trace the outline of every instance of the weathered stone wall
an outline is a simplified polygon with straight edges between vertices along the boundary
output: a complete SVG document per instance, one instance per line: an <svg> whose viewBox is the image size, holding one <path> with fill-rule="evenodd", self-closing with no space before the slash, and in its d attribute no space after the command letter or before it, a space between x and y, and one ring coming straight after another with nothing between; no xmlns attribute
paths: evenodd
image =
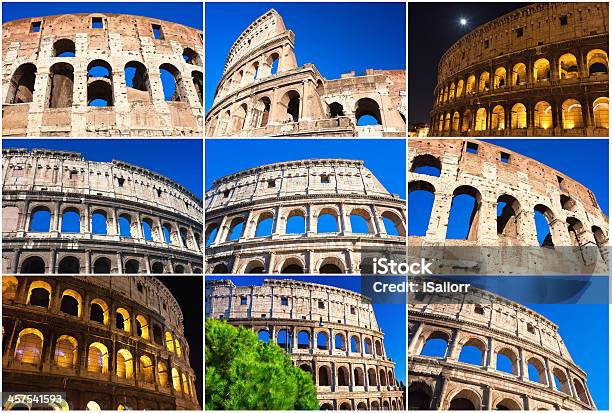
<svg viewBox="0 0 612 413"><path fill-rule="evenodd" d="M607 136L609 127L608 96L608 44L609 40L608 21L608 3L535 3L516 10L476 28L449 48L440 60L430 131L431 136Z"/></svg>
<svg viewBox="0 0 612 413"><path fill-rule="evenodd" d="M394 363L385 353L383 333L378 326L370 300L366 297L351 291L325 285L289 280L278 280L266 279L261 286L235 286L231 280L207 281L205 295L205 318L224 319L234 325L252 329L257 334L269 333L269 341L277 343L288 352L296 365L312 375L317 389L317 395L322 409L345 410L370 409L401 410L405 404L394 373Z"/></svg>
<svg viewBox="0 0 612 413"><path fill-rule="evenodd" d="M203 32L168 21L137 16L97 13L85 14L71 14L20 19L3 24L3 136L164 136L195 135L203 133ZM162 66L173 74L177 91L170 101L165 100L160 74ZM127 86L125 66L137 68L132 87ZM95 98L107 100L107 106L87 106ZM93 66L105 67L108 73L104 75L88 71ZM74 57L57 57L63 51L74 51ZM160 38L154 38L153 27L160 29ZM100 20L101 28L92 28L94 20ZM35 32L33 26L40 23L40 30Z"/></svg>
<svg viewBox="0 0 612 413"><path fill-rule="evenodd" d="M441 253L447 248L458 254L453 258L446 256L448 265L457 265L463 253L465 262L460 265L478 273L480 264L486 263L489 271L531 274L555 272L576 274L608 272L608 253L609 225L608 218L600 208L592 191L564 174L525 156L498 146L477 140L439 139L424 140L410 139L408 145L408 171L409 193L420 189L434 194L434 201L425 237L409 236L409 255ZM466 240L447 239L447 230L453 197L462 194L474 196L477 206L471 221L469 234ZM536 210L542 213L548 221L553 248L543 248L538 241L534 216ZM430 166L440 170L439 176L416 172L420 166ZM497 205L502 202L507 205L499 219Z"/></svg>
<svg viewBox="0 0 612 413"><path fill-rule="evenodd" d="M595 406L586 384L586 374L573 361L554 323L534 311L519 304L483 290L472 288L469 292L456 298L437 294L415 295L408 303L409 337L408 358L408 409L428 410L433 409L452 410L460 407L451 404L459 399L467 399L478 410L594 410ZM428 339L444 339L448 345L442 357L420 355ZM464 346L473 346L481 350L482 360L480 365L469 364L458 360ZM499 353L512 361L512 373L498 370L497 363ZM538 372L538 381L529 380L528 364L533 365ZM555 384L555 377L561 387ZM469 408L462 404L462 410Z"/></svg>
<svg viewBox="0 0 612 413"><path fill-rule="evenodd" d="M206 225L205 235L207 272L249 273L253 272L280 273L320 273L324 267L342 273L360 273L365 254L382 254L391 251L405 255L406 218L404 201L396 195L391 195L361 161L334 159L312 159L271 164L243 171L217 180L207 192L205 201ZM336 231L328 233L318 232L317 227L319 215L332 215L336 222ZM352 233L350 218L353 213L360 216L368 223L368 233ZM286 233L287 222L293 216L304 217L304 233ZM257 224L268 218L273 220L271 236L256 236ZM398 235L389 235L383 217L391 221ZM231 240L229 236L238 225L243 225L240 238Z"/></svg>
<svg viewBox="0 0 612 413"><path fill-rule="evenodd" d="M189 346L184 336L182 312L176 300L165 286L157 279L142 276L124 277L25 277L3 276L3 388L7 391L20 391L65 392L68 409L86 410L88 401L95 401L103 410L116 410L120 405L132 409L162 410L183 409L194 410L199 408L195 384L195 374L189 363ZM91 305L100 305L104 312L102 322L96 320ZM70 312L66 299L74 299L77 305L75 313ZM41 291L48 296L48 306L42 306L39 300ZM122 312L123 328L117 325L118 311ZM99 357L91 354L93 348L105 350Z"/></svg>
<svg viewBox="0 0 612 413"><path fill-rule="evenodd" d="M239 37L230 50L223 75L217 87L213 106L206 116L206 136L403 136L406 130L406 79L404 70L367 70L365 76L355 76L354 72L343 75L341 79L328 80L321 75L313 64L298 67L294 49L294 33L286 28L281 16L272 8L250 25ZM357 126L357 121L363 115L372 115L379 123L373 126ZM273 73L274 61L277 61L277 71Z"/></svg>
<svg viewBox="0 0 612 413"><path fill-rule="evenodd" d="M202 272L202 226L203 218L202 201L188 190L175 182L151 171L119 161L108 163L86 161L79 153L43 150L5 149L3 153L3 271L10 273L28 272L26 260L44 262L44 270L38 273L56 273L72 268L77 273L96 273L96 261L108 263L99 267L113 273ZM32 216L39 211L47 211L50 215L49 231L37 232L31 228ZM62 232L62 220L66 212L75 212L79 214L80 227L78 232ZM102 214L106 224L106 233L93 232L93 214ZM120 217L127 218L130 226L130 236L120 235ZM143 228L143 223L149 226L151 235L149 240ZM66 259L67 268L61 264Z"/></svg>

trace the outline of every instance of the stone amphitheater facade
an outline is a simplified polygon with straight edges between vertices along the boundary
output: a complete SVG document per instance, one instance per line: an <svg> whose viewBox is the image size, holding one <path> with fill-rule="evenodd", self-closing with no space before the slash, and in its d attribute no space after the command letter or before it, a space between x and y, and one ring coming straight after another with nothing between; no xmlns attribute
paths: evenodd
<svg viewBox="0 0 612 413"><path fill-rule="evenodd" d="M599 206L592 191L561 172L520 154L483 141L454 139L411 139L408 143L408 192L425 191L433 194L434 199L425 236L408 235L409 256L418 257L425 256L433 261L438 274L450 273L535 274L549 273L568 274L607 274L609 270L608 244L609 240L609 220ZM448 239L447 235L452 203L458 195L471 195L476 203L471 216L467 239ZM542 213L548 222L550 235L541 246L538 240L534 212ZM503 205L503 209L498 216L498 205Z"/></svg>
<svg viewBox="0 0 612 413"><path fill-rule="evenodd" d="M473 288L466 295L449 297L442 294L416 294L408 303L409 346L408 351L408 410L414 410L596 410L595 405L586 384L586 374L573 360L555 324L536 312L522 305L486 291ZM458 361L464 347L476 347L481 355L481 363L477 365ZM447 343L443 353L423 355L423 349L430 340L443 340ZM499 354L511 361L512 372L504 371L498 367ZM535 368L538 377L530 379L528 372L530 365Z"/></svg>
<svg viewBox="0 0 612 413"><path fill-rule="evenodd" d="M79 153L47 150L3 149L2 177L2 269L5 274L28 273L34 274L123 273L201 273L203 269L202 244L203 202L187 189L173 181L152 171L120 161L104 162L87 161ZM69 221L76 227L69 227Z"/></svg>
<svg viewBox="0 0 612 413"><path fill-rule="evenodd" d="M434 107L431 113L430 136L609 136L609 92L608 55L609 35L608 26L609 16L608 3L551 3L541 2L520 8L480 26L460 39L446 51L439 62Z"/></svg>
<svg viewBox="0 0 612 413"><path fill-rule="evenodd" d="M362 161L335 159L308 159L269 164L246 170L218 179L206 193L205 206L206 223L205 236L207 273L265 273L269 274L288 273L360 273L369 262L367 256L379 256L387 254L399 254L405 256L406 213L404 199L389 193ZM319 231L318 222L322 215L332 216L337 230L333 232ZM353 233L350 218L356 214L367 223L368 233ZM294 216L304 220L303 230L296 233L288 233L287 224ZM257 235L260 224L266 220L273 220L270 234Z"/></svg>
<svg viewBox="0 0 612 413"><path fill-rule="evenodd" d="M183 25L152 18L119 14L92 13L88 14L69 14L21 19L3 24L2 77L3 103L2 136L157 136L202 135L203 129L203 32ZM174 77L175 93L165 97L160 73L165 69Z"/></svg>
<svg viewBox="0 0 612 413"><path fill-rule="evenodd" d="M230 49L225 65L223 74L217 86L213 105L206 115L206 136L212 137L221 136L247 137L256 136L406 136L406 81L405 70L383 70L367 69L365 76L356 76L354 71L342 75L340 79L329 80L322 76L313 64L298 66L294 50L294 33L286 28L282 17L272 8L253 22L238 38ZM374 116L378 125L358 126L357 122L364 115Z"/></svg>
<svg viewBox="0 0 612 413"><path fill-rule="evenodd" d="M182 312L175 298L159 280L148 276L49 277L45 276L6 276L2 278L3 390L13 392L54 392L65 393L65 400L52 406L55 410L178 410L199 410L195 382L195 374L189 363L189 346L184 336ZM2 408L8 410L26 407L7 403Z"/></svg>
<svg viewBox="0 0 612 413"><path fill-rule="evenodd" d="M394 372L394 363L384 349L384 334L379 327L369 298L352 291L320 284L292 280L266 279L261 286L237 286L230 280L207 281L205 291L205 318L225 319L231 324L251 329L263 339L264 337L286 349L296 366L311 374L316 387L321 410L402 410L404 405L403 391L399 388Z"/></svg>

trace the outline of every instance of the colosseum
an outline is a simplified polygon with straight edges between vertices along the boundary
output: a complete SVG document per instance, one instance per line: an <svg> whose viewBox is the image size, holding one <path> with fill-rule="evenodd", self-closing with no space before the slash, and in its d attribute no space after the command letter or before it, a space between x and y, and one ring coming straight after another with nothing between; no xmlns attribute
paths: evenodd
<svg viewBox="0 0 612 413"><path fill-rule="evenodd" d="M163 273L202 273L203 262L201 241L203 216L202 201L189 190L173 181L152 171L120 161L104 162L87 161L79 153L38 149L3 149L2 175L2 268L4 273L53 274L104 273L108 274Z"/></svg>
<svg viewBox="0 0 612 413"><path fill-rule="evenodd" d="M408 352L408 410L596 410L595 405L586 384L586 374L573 360L555 324L536 312L522 305L486 291L473 288L465 295L452 297L453 303L441 295L427 294L415 294L408 304L409 343ZM480 363L464 357L470 351L480 356Z"/></svg>
<svg viewBox="0 0 612 413"><path fill-rule="evenodd" d="M608 136L609 130L608 48L609 42L608 24L609 20L608 2L592 3L563 2L559 3L535 3L518 9L480 26L457 41L446 51L439 62L434 107L431 113L430 136Z"/></svg>
<svg viewBox="0 0 612 413"><path fill-rule="evenodd" d="M235 326L243 326L256 332L261 340L275 342L289 353L296 366L311 374L316 387L321 410L403 410L404 398L394 374L394 363L385 351L384 334L379 327L369 298L352 291L324 285L300 281L277 279L266 279L261 286L237 286L230 280L207 281L205 291L205 318L224 319Z"/></svg>
<svg viewBox="0 0 612 413"><path fill-rule="evenodd" d="M369 257L393 254L405 255L406 216L405 201L389 193L362 161L338 159L308 159L269 164L239 172L216 180L205 196L206 229L205 236L207 273L265 273L269 274L288 273L359 273L370 267ZM352 225L359 225L360 232L352 232Z"/></svg>
<svg viewBox="0 0 612 413"><path fill-rule="evenodd" d="M2 28L3 36L2 63L3 117L2 136L162 136L201 135L203 131L203 31L162 20L139 16L99 13L69 14L21 19L5 23Z"/></svg>
<svg viewBox="0 0 612 413"><path fill-rule="evenodd" d="M55 410L199 410L193 369L189 366L189 346L183 334L183 316L178 303L171 293L158 279L148 276L105 276L89 277L3 276L2 281L2 376L3 392L50 392L64 393L62 402L49 406ZM13 404L7 401L3 410L45 410L34 406Z"/></svg>
<svg viewBox="0 0 612 413"><path fill-rule="evenodd" d="M406 129L406 81L405 70L383 70L367 69L364 76L356 76L354 71L342 75L340 79L329 80L322 76L313 64L298 66L294 50L294 33L286 28L282 17L272 8L253 22L238 38L230 49L221 78L215 91L214 103L206 116L206 136L236 136L240 137L267 136L404 136ZM362 125L359 120L366 115L372 116L376 121L376 125Z"/></svg>
<svg viewBox="0 0 612 413"><path fill-rule="evenodd" d="M437 274L454 273L495 274L609 274L608 246L609 234L609 220L599 206L593 192L563 173L513 151L483 141L451 139L415 139L408 142L408 202L418 201L419 214L430 213L427 227L419 234L408 234L409 257L425 257L433 261ZM469 227L465 239L450 239L447 233L450 221L459 219L464 212L469 214ZM474 202L471 212L461 211L451 214L451 207L458 196L467 196ZM539 233L536 223L537 218L545 219L548 224L548 234ZM433 198L430 212L423 198L413 196L418 191Z"/></svg>

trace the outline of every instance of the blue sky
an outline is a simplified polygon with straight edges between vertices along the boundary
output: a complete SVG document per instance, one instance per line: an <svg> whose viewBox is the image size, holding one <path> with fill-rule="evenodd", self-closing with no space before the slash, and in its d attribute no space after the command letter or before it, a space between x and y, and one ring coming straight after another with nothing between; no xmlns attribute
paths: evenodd
<svg viewBox="0 0 612 413"><path fill-rule="evenodd" d="M131 139L78 139L66 140L46 139L42 140L24 139L3 139L3 148L36 148L80 152L87 160L109 162L115 159L146 168L171 179L186 187L198 197L203 198L202 166L202 141L195 139L174 139L170 140L154 139L145 140Z"/></svg>
<svg viewBox="0 0 612 413"><path fill-rule="evenodd" d="M2 23L17 19L69 13L86 13L93 12L130 14L155 18L178 23L202 30L203 26L203 6L201 2L157 2L153 3L145 2L138 3L134 2L38 2L34 3L28 2L2 2Z"/></svg>
<svg viewBox="0 0 612 413"><path fill-rule="evenodd" d="M609 149L607 140L595 139L547 139L537 140L515 139L494 139L485 141L513 151L541 162L565 174L593 191L602 210L607 214L609 210ZM408 209L409 215L409 234L423 235L428 222L433 200L433 195L422 191L412 193L409 197ZM469 214L474 204L473 198L466 195L461 195L456 198L451 209L451 216L458 217L449 222L447 238L466 238ZM538 231L538 237L540 244L548 233L548 226L544 216L536 216L536 227Z"/></svg>
<svg viewBox="0 0 612 413"><path fill-rule="evenodd" d="M373 304L373 306L377 321L384 334L384 343L387 356L391 358L395 364L395 371L397 379L406 383L406 354L407 350L406 337L406 308L404 304ZM307 282L311 282L333 286L350 290L357 292L361 292L361 281L359 276L283 276L282 279L293 279ZM245 276L207 276L208 280L230 279L237 285L261 285L264 279L273 277Z"/></svg>
<svg viewBox="0 0 612 413"><path fill-rule="evenodd" d="M256 19L273 7L283 18L286 28L295 32L295 50L298 66L313 62L323 76L329 79L339 78L340 74L355 70L357 74L364 74L367 68L384 69L405 69L406 53L405 43L406 33L405 3L279 3L210 3L206 4L206 105L207 111L212 105L215 89L221 77L229 50L240 34Z"/></svg>
<svg viewBox="0 0 612 413"><path fill-rule="evenodd" d="M365 167L371 170L387 190L393 194L398 194L405 200L405 141L393 139L369 140L326 140L260 139L254 140L208 139L206 143L206 188L210 189L213 181L222 177L242 170L267 164L277 162L315 158L339 158L365 161Z"/></svg>

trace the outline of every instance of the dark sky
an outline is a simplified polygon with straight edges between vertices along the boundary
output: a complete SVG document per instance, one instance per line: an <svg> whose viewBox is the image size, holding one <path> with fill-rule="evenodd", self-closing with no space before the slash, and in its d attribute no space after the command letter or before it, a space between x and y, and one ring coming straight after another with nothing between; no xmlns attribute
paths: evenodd
<svg viewBox="0 0 612 413"><path fill-rule="evenodd" d="M409 123L429 123L430 117L429 113L433 105L438 62L446 50L457 40L480 25L513 10L524 6L529 3L473 3L468 2L452 3L419 3L409 3L408 10L408 78L409 102ZM467 20L467 25L463 28L458 21L463 17Z"/></svg>
<svg viewBox="0 0 612 413"><path fill-rule="evenodd" d="M203 362L203 282L202 276L156 276L169 289L180 305L183 315L184 335L189 345L189 357L190 365L195 372L196 378L195 384L197 393L197 397L201 406L203 405L203 396L202 392L203 384L202 370Z"/></svg>

